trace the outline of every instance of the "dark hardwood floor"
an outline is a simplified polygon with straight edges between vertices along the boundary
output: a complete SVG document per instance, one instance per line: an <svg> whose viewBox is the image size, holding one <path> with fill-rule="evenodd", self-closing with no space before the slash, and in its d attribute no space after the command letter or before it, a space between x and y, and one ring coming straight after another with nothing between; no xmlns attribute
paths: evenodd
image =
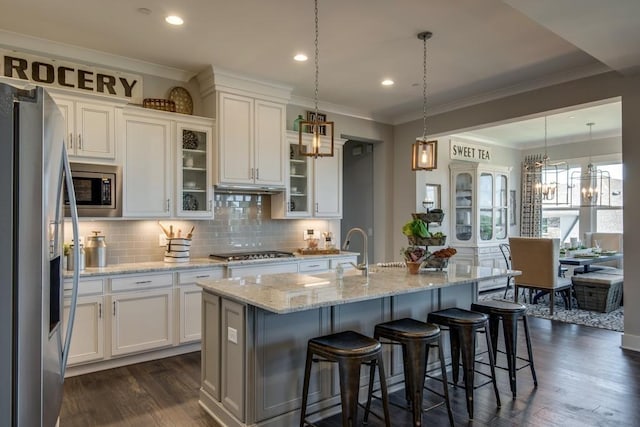
<svg viewBox="0 0 640 427"><path fill-rule="evenodd" d="M518 372L518 398L512 401L506 371L497 370L502 407L496 408L492 389L489 385L476 390L475 399L476 415L473 421L468 421L463 388L450 388L456 426L556 426L560 427L615 426L640 426L640 354L619 349L621 333L535 318L530 318L534 355L539 386L534 388L528 368ZM61 416L61 426L218 426L198 404L198 392L200 377L200 357L199 352L176 357L70 378L65 381L65 394ZM425 426L449 426L444 407L425 414L424 421ZM392 406L392 426L411 426L409 414ZM339 426L339 417L332 417L317 424L324 427ZM368 426L375 427L385 424L371 416ZM396 393L391 397L397 402L402 403L403 393ZM526 350L522 345L519 349L519 355L526 354Z"/></svg>

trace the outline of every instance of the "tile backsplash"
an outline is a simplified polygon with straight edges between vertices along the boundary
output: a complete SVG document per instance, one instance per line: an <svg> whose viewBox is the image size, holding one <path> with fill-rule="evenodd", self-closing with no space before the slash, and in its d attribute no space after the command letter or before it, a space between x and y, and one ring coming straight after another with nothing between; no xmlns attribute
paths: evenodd
<svg viewBox="0 0 640 427"><path fill-rule="evenodd" d="M160 219L160 223L167 229L172 225L175 234L179 229L184 237L194 227L191 250L191 258L207 257L211 253L253 250L281 250L292 251L304 246L303 234L306 229L313 228L318 232L330 231L339 236L340 220L271 220L269 195L225 194L216 194L214 200L214 220L205 220ZM100 231L105 237L107 248L107 265L136 262L163 261L165 247L159 247L159 235L163 234L157 220L81 220L79 230L80 237L89 236L93 230ZM72 238L71 226L68 222L65 226L65 242L70 242Z"/></svg>

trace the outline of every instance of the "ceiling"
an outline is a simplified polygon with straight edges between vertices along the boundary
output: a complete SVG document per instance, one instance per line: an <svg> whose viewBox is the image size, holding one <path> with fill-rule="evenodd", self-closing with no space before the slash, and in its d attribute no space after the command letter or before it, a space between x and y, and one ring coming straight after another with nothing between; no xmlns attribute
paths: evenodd
<svg viewBox="0 0 640 427"><path fill-rule="evenodd" d="M640 54L636 46L640 31L635 19L640 13L640 2L636 0L617 0L615 9L600 0L455 0L319 0L319 95L323 108L394 124L422 117L422 72L423 46L416 34L427 29L435 34L428 44L428 109L430 114L536 87L612 70L628 73L638 71ZM211 65L242 74L291 86L296 100L308 102L314 96L313 25L313 2L297 0L112 0L108 2L96 0L0 0L0 45L15 45L15 33L52 41L81 57L104 58L102 65L109 65L109 58L123 57L136 59L141 68L154 63L191 77ZM168 13L180 14L186 23L181 27L170 27L163 20ZM311 58L305 64L292 61L293 54L303 51ZM395 79L395 86L384 87L379 83L385 78ZM148 8L151 14L139 13L138 8ZM35 45L25 42L23 47Z"/></svg>

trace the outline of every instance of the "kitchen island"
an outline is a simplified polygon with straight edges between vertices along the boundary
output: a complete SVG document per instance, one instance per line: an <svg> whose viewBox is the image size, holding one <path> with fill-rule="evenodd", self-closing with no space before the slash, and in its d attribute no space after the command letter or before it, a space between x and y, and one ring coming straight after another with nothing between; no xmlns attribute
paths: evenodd
<svg viewBox="0 0 640 427"><path fill-rule="evenodd" d="M357 271L350 271L340 280L332 273L308 275L295 273L264 275L197 282L203 289L202 384L199 403L220 423L227 426L298 426L307 342L310 338L344 330L354 330L372 336L374 327L377 323L403 317L426 319L428 313L440 309L455 306L466 308L477 299L478 282L514 275L513 271L452 264L444 271L433 271L412 275L404 268L377 268L366 278ZM321 364L313 369L309 397L309 412L325 408L339 402L339 386L335 365ZM402 363L399 349L387 348L384 355L390 389L402 386Z"/></svg>

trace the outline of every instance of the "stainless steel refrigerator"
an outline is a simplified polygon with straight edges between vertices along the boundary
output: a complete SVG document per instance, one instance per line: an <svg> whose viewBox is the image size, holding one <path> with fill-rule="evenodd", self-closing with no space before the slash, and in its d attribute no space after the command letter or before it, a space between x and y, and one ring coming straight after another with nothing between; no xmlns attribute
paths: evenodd
<svg viewBox="0 0 640 427"><path fill-rule="evenodd" d="M67 183L71 201L72 226L77 237L77 215L69 166L64 139L66 133L62 116L54 102L42 88L21 87L0 83L0 426L56 426L62 402L64 376L75 310L78 271L74 271L74 281L69 322L63 327L62 323L64 291L62 271L63 247L63 180Z"/></svg>

